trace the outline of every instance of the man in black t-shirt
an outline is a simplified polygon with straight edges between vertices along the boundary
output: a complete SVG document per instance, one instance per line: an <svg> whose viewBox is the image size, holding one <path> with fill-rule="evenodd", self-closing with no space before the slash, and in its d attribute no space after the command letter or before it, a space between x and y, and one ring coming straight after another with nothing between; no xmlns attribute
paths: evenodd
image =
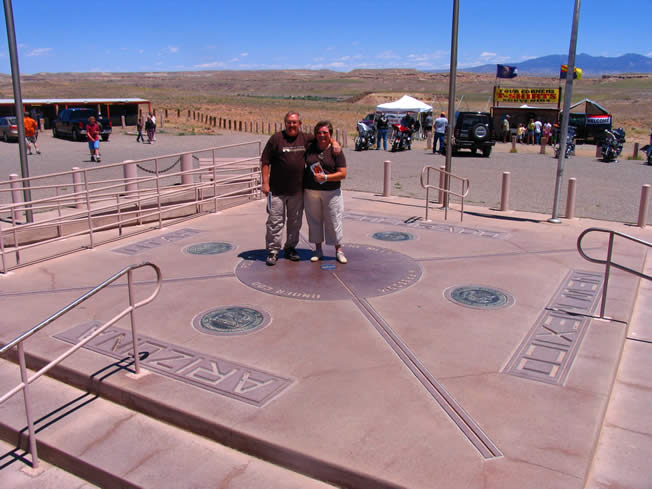
<svg viewBox="0 0 652 489"><path fill-rule="evenodd" d="M377 150L380 150L381 143L381 139L382 139L384 150L387 151L387 139L388 135L389 123L387 116L383 113L377 113L376 123L377 131Z"/></svg>
<svg viewBox="0 0 652 489"><path fill-rule="evenodd" d="M296 248L298 244L303 212L303 173L305 165L305 147L315 136L301 132L301 120L299 114L291 111L285 115L285 130L276 133L269 138L261 157L261 167L262 181L261 190L267 197L267 205L268 217L266 225L266 247L267 253L266 264L272 266L276 263L281 247L283 228L287 219L287 235L284 251L285 257L293 261L300 261Z"/></svg>

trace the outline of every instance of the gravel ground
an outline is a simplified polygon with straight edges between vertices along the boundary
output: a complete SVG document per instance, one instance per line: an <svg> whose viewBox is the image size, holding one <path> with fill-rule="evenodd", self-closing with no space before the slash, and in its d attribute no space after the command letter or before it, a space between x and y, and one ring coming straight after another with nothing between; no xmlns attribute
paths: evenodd
<svg viewBox="0 0 652 489"><path fill-rule="evenodd" d="M499 206L502 172L511 171L511 190L510 207L515 210L529 211L550 214L552 209L557 161L549 151L547 155L540 155L534 147L518 146L518 153L509 153L510 144L498 143L490 158L472 155L468 151L452 159L453 173L470 179L471 190L467 203L491 208ZM565 210L567 180L572 177L577 179L576 216L623 222L637 222L642 184L652 184L652 168L639 161L622 158L619 163L606 164L593 157L594 147L578 148L578 155L566 160L559 210L562 217ZM420 185L419 177L422 168L427 165L438 167L445 165L445 157L426 151L424 141L416 141L411 151L395 153L373 150L361 152L345 149L348 165L348 176L343 188L378 193L383 191L383 161L392 160L393 195L424 198L425 192ZM248 141L266 141L266 136L239 133L229 133L207 136L176 135L160 132L154 145L135 143L135 136L127 135L117 128L109 141L101 144L102 164L145 158ZM28 157L31 176L70 170L74 165L80 168L98 166L90 161L86 143L52 138L51 133L47 131L40 135L39 144L42 154ZM5 180L11 172L20 174L18 147L15 143L0 143L0 160ZM257 147L225 150L224 156L253 156ZM161 159L159 163L160 168L166 168L173 160Z"/></svg>

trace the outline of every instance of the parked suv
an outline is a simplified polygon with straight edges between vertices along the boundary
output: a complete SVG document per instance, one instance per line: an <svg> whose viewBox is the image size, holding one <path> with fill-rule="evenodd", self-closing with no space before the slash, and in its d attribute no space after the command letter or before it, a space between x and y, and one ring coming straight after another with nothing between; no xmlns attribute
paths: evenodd
<svg viewBox="0 0 652 489"><path fill-rule="evenodd" d="M492 118L489 113L481 112L456 112L453 143L453 154L461 149L470 149L474 154L480 149L484 157L489 157L495 143Z"/></svg>
<svg viewBox="0 0 652 489"><path fill-rule="evenodd" d="M112 125L110 121L98 115L96 110L88 108L71 108L60 111L57 118L53 124L53 137L70 137L74 140L82 141L86 141L86 125L90 116L94 116L102 128L101 137L103 141L107 141L112 131Z"/></svg>

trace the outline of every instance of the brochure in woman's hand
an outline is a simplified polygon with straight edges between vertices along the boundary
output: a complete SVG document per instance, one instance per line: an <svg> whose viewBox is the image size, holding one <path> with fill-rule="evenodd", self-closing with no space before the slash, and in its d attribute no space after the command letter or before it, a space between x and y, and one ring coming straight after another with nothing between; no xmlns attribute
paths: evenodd
<svg viewBox="0 0 652 489"><path fill-rule="evenodd" d="M319 174L323 174L325 173L323 167L322 167L320 162L316 162L311 165L310 168L314 176L315 175ZM320 184L324 184L324 181L321 181Z"/></svg>

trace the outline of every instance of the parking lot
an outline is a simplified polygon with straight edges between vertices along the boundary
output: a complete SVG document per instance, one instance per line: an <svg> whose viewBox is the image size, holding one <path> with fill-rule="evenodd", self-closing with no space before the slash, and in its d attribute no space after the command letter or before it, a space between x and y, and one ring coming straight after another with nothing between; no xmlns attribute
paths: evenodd
<svg viewBox="0 0 652 489"><path fill-rule="evenodd" d="M511 172L511 190L510 209L550 214L552 208L557 162L550 149L546 155L538 155L538 148L518 145L518 153L509 153L511 145L498 143L490 158L472 155L465 151L453 159L453 173L470 179L471 188L468 203L491 208L499 206L502 176L505 171ZM565 211L565 190L569 177L577 178L576 216L631 223L637 221L641 186L652 183L652 169L642 161L623 158L617 163L605 163L592 156L594 146L578 147L578 155L566 160L559 210L562 217ZM351 148L345 148L348 165L348 176L344 185L345 189L379 193L383 188L383 161L392 160L392 186L394 195L425 198L419 177L423 167L429 164L438 168L445 164L445 157L426 151L424 141L417 141L411 151L392 153L375 150L356 152ZM103 164L146 158L248 141L266 141L267 136L253 134L225 132L217 135L178 135L171 132L159 132L155 144L136 143L136 137L119 128L115 128L110 140L101 144ZM29 169L32 176L67 171L76 166L82 168L98 165L90 161L87 143L53 138L50 131L41 132L38 142L42 154L29 156ZM1 180L6 180L11 173L21 174L17 143L0 142ZM231 150L229 155L245 155L241 151Z"/></svg>

